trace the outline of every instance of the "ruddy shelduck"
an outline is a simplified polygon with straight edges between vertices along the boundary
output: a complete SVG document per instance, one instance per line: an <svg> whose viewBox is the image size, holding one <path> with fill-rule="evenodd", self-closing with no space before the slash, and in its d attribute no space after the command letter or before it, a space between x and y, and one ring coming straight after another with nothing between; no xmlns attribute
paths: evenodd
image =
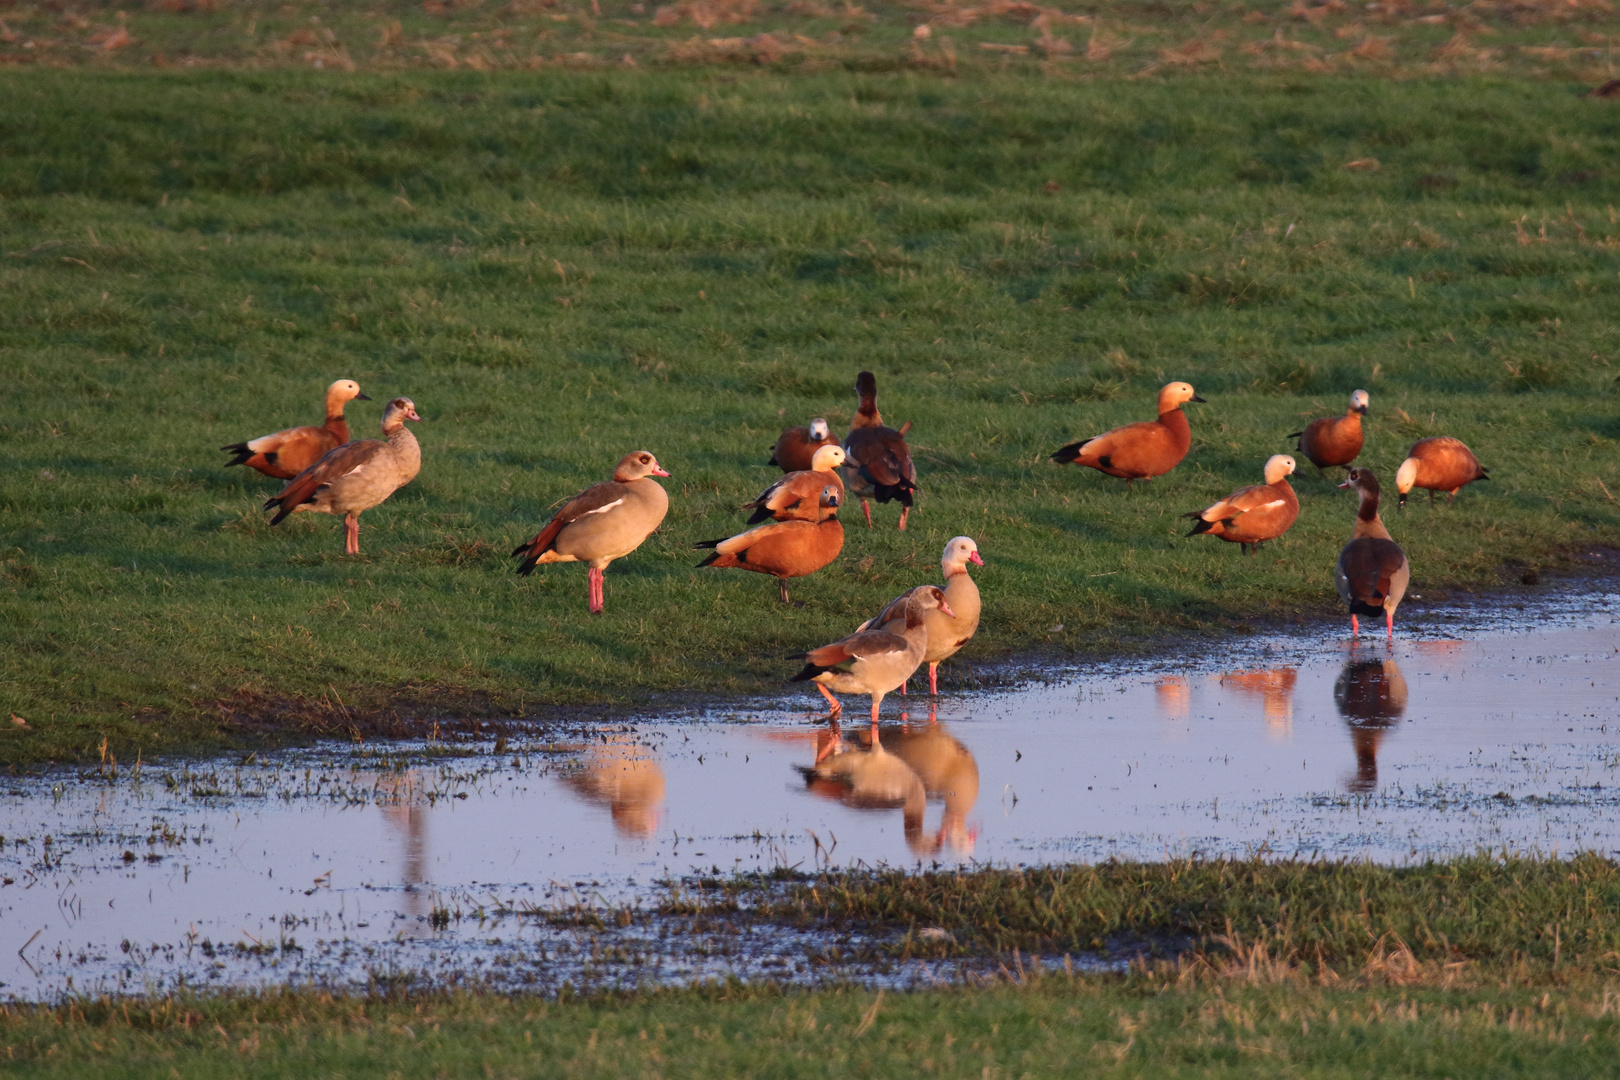
<svg viewBox="0 0 1620 1080"><path fill-rule="evenodd" d="M291 513L310 511L345 517L345 553L359 554L359 514L386 501L397 490L415 479L421 467L420 445L404 423L421 420L410 398L400 397L388 402L380 424L385 440L358 440L337 446L291 480L280 492L266 501L263 508L277 510L270 524L277 525Z"/></svg>
<svg viewBox="0 0 1620 1080"><path fill-rule="evenodd" d="M328 387L325 400L326 418L324 424L290 428L251 440L220 447L235 455L226 467L245 465L267 476L291 480L334 448L350 441L350 433L344 414L345 404L351 400L370 400L352 379L339 379Z"/></svg>
<svg viewBox="0 0 1620 1080"><path fill-rule="evenodd" d="M1437 491L1447 491L1449 503L1463 486L1478 480L1489 480L1488 473L1468 447L1458 439L1446 436L1424 438L1413 444L1397 473L1398 508L1404 508L1408 494L1415 488L1428 488L1431 502Z"/></svg>
<svg viewBox="0 0 1620 1080"><path fill-rule="evenodd" d="M1344 416L1316 419L1307 424L1303 430L1285 436L1297 439L1296 448L1321 471L1327 468L1349 466L1361 452L1364 442L1362 419L1368 412L1370 397L1367 391L1358 389L1351 394L1348 410Z"/></svg>
<svg viewBox="0 0 1620 1080"><path fill-rule="evenodd" d="M1158 420L1125 425L1095 437L1065 445L1050 457L1059 464L1076 463L1125 480L1149 479L1167 473L1182 461L1191 446L1190 426L1181 406L1189 402L1205 403L1190 384L1177 381L1163 386L1158 397Z"/></svg>
<svg viewBox="0 0 1620 1080"><path fill-rule="evenodd" d="M844 450L835 443L819 447L813 455L809 469L787 473L742 508L754 510L747 523L753 525L771 519L779 521L796 520L820 521L820 498L825 487L832 486L842 502L845 486L838 470L845 460Z"/></svg>
<svg viewBox="0 0 1620 1080"><path fill-rule="evenodd" d="M604 571L613 561L634 552L660 526L668 510L668 494L652 477L669 477L651 453L641 449L625 455L617 464L612 480L591 486L567 503L534 538L511 552L520 559L518 573L528 575L540 564L581 561L587 564L588 611L599 614L605 606Z"/></svg>
<svg viewBox="0 0 1620 1080"><path fill-rule="evenodd" d="M824 417L814 417L808 425L786 429L781 434L773 449L768 464L779 466L785 472L805 471L814 468L812 461L817 450L824 446L839 446L838 441L831 435L829 423Z"/></svg>
<svg viewBox="0 0 1620 1080"><path fill-rule="evenodd" d="M711 548L715 550L698 567L735 568L772 575L778 578L781 602L790 603L786 580L811 574L830 564L840 554L844 540L844 531L836 515L841 501L836 487L829 482L823 488L818 503L818 521L795 519L770 522L728 538L698 543L697 548Z"/></svg>
<svg viewBox="0 0 1620 1080"><path fill-rule="evenodd" d="M1299 501L1287 478L1297 467L1291 456L1278 454L1268 459L1264 469L1265 484L1242 487L1206 509L1184 515L1197 520L1188 536L1207 534L1229 542L1239 543L1243 554L1252 554L1259 544L1281 537L1295 522L1299 513Z"/></svg>

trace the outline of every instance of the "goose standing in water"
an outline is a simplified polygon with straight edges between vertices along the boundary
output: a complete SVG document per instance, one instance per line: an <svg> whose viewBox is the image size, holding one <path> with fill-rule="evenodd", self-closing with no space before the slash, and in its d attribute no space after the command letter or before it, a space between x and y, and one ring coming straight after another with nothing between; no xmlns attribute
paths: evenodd
<svg viewBox="0 0 1620 1080"><path fill-rule="evenodd" d="M1398 508L1404 508L1408 494L1416 487L1427 488L1432 502L1437 491L1449 492L1448 504L1462 487L1477 480L1489 480L1488 472L1464 443L1453 437L1439 436L1422 439L1413 444L1397 473Z"/></svg>
<svg viewBox="0 0 1620 1080"><path fill-rule="evenodd" d="M1299 501L1287 478L1297 468L1294 459L1287 455L1274 455L1267 461L1264 471L1265 484L1241 488L1204 510L1183 515L1197 520L1188 536L1208 534L1229 542L1238 542L1244 555L1252 554L1261 543L1281 537L1295 522L1299 513Z"/></svg>
<svg viewBox="0 0 1620 1080"><path fill-rule="evenodd" d="M421 421L410 398L401 397L388 402L380 424L386 440L360 440L337 446L295 477L278 494L265 501L264 510L277 509L270 525L277 525L291 513L312 511L345 517L345 553L359 554L359 514L386 501L393 493L413 480L420 470L421 450L416 438L405 426L406 421Z"/></svg>
<svg viewBox="0 0 1620 1080"><path fill-rule="evenodd" d="M1335 575L1338 591L1349 607L1353 636L1359 634L1358 615L1384 616L1390 642L1393 638L1393 618L1409 584L1410 566L1402 549L1393 541L1378 514L1380 487L1371 470L1357 467L1352 470L1341 488L1355 488L1361 496L1351 541L1341 550Z"/></svg>
<svg viewBox="0 0 1620 1080"><path fill-rule="evenodd" d="M617 464L612 480L591 486L567 503L533 539L513 549L512 555L521 558L517 573L527 576L540 564L581 561L588 565L588 611L599 614L605 606L604 571L611 562L635 551L660 525L668 510L668 494L652 477L669 477L650 452L636 451L625 455Z"/></svg>
<svg viewBox="0 0 1620 1080"><path fill-rule="evenodd" d="M353 400L370 400L352 379L339 379L328 387L325 399L325 424L290 428L250 440L220 447L236 456L225 467L244 465L270 477L287 480L295 477L334 448L350 441L350 433L344 414L346 402Z"/></svg>
<svg viewBox="0 0 1620 1080"><path fill-rule="evenodd" d="M1368 412L1370 397L1366 390L1357 390L1352 393L1348 410L1343 417L1318 419L1310 422L1303 430L1284 437L1297 439L1296 450L1302 453L1322 472L1329 467L1349 466L1360 453L1364 443L1362 419Z"/></svg>
<svg viewBox="0 0 1620 1080"><path fill-rule="evenodd" d="M868 526L872 527L869 498L874 498L881 504L895 500L903 505L898 528L904 531L916 491L916 470L904 436L910 428L909 421L898 430L884 426L875 402L876 390L875 377L871 372L863 371L858 374L856 386L859 405L844 443L847 459L844 467L847 487L860 499Z"/></svg>
<svg viewBox="0 0 1620 1080"><path fill-rule="evenodd" d="M871 723L876 726L883 696L902 686L921 663L927 647L926 614L934 608L954 617L943 590L936 586L920 586L908 594L905 622L895 630L877 629L861 631L834 643L801 654L807 663L791 682L813 681L829 704L832 718L840 716L843 706L829 689L847 693L872 695Z"/></svg>
<svg viewBox="0 0 1620 1080"><path fill-rule="evenodd" d="M1190 427L1181 406L1188 402L1205 403L1187 382L1172 382L1163 387L1158 395L1158 420L1128 424L1092 438L1068 444L1050 456L1059 465L1073 462L1131 482L1138 479L1150 479L1168 472L1181 462L1190 448Z"/></svg>
<svg viewBox="0 0 1620 1080"><path fill-rule="evenodd" d="M941 562L945 582L944 593L952 615L938 609L931 610L926 614L927 643L923 659L929 670L929 694L937 696L937 667L969 642L976 632L980 620L981 604L979 590L967 570L969 564L983 566L984 562L973 538L958 535L945 546ZM893 600L874 618L860 625L856 632L874 628L898 631L903 627L910 591Z"/></svg>

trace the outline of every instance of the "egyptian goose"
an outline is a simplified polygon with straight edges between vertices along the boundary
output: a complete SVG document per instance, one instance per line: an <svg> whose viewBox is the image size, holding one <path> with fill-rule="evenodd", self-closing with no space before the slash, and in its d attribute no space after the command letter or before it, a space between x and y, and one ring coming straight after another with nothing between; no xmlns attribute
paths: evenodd
<svg viewBox="0 0 1620 1080"><path fill-rule="evenodd" d="M820 756L814 768L798 767L810 790L855 809L872 810L902 809L903 830L908 843L915 843L921 837L926 807L927 791L921 778L902 758L884 749L874 726L870 745L865 749L853 749L839 737L832 753ZM836 730L836 718L831 725Z"/></svg>
<svg viewBox="0 0 1620 1080"><path fill-rule="evenodd" d="M589 802L607 806L615 826L622 835L639 838L652 835L657 826L666 788L665 774L650 748L633 741L633 736L615 734L602 737L607 741L590 745L565 775L565 782Z"/></svg>
<svg viewBox="0 0 1620 1080"><path fill-rule="evenodd" d="M907 726L897 732L892 729L884 735L890 753L904 761L919 777L928 798L943 800L944 808L939 832L933 836L908 837L913 851L920 856L935 854L947 845L962 854L971 853L976 836L966 825L966 817L976 802L980 785L979 771L972 753L958 740L947 733L930 715L930 722L920 730Z"/></svg>
<svg viewBox="0 0 1620 1080"><path fill-rule="evenodd" d="M835 443L819 447L813 456L810 469L787 473L752 501L743 505L743 509L755 510L746 523L753 526L772 518L778 521L795 520L819 521L821 517L820 499L824 488L832 486L842 503L845 487L838 471L846 458L842 448Z"/></svg>
<svg viewBox="0 0 1620 1080"><path fill-rule="evenodd" d="M882 698L903 684L921 663L927 648L926 613L934 608L954 617L943 590L936 586L921 586L908 593L905 624L897 630L875 629L858 632L834 643L801 654L806 660L805 666L791 681L813 681L829 703L832 717L840 716L842 705L828 688L847 693L872 695L871 722L876 726Z"/></svg>
<svg viewBox="0 0 1620 1080"><path fill-rule="evenodd" d="M380 425L386 440L359 440L338 445L292 479L280 492L265 502L264 510L277 509L270 525L277 525L291 513L312 511L345 517L345 553L359 554L359 514L378 505L417 476L421 462L421 449L414 435L405 426L405 421L421 421L410 398L400 397L388 402Z"/></svg>
<svg viewBox="0 0 1620 1080"><path fill-rule="evenodd" d="M829 422L821 416L812 419L809 425L786 429L781 433L767 464L779 466L785 472L795 472L813 469L812 459L817 450L824 446L838 446L838 442L831 436Z"/></svg>
<svg viewBox="0 0 1620 1080"><path fill-rule="evenodd" d="M728 538L700 543L695 547L716 549L697 567L736 568L773 575L778 577L781 601L789 603L787 579L811 574L830 564L840 554L844 540L843 528L836 515L840 500L835 486L826 484L818 501L820 521L790 520L770 522Z"/></svg>
<svg viewBox="0 0 1620 1080"><path fill-rule="evenodd" d="M610 481L592 485L568 502L532 540L516 547L511 554L521 560L516 572L527 577L540 564L581 561L587 563L588 608L593 614L603 611L605 599L602 575L610 563L635 551L659 527L668 510L668 494L652 477L669 477L649 451L634 451L620 459Z"/></svg>
<svg viewBox="0 0 1620 1080"><path fill-rule="evenodd" d="M1180 406L1188 402L1205 403L1187 382L1172 382L1162 388L1158 397L1158 420L1125 425L1098 436L1066 445L1050 456L1058 464L1074 462L1126 480L1128 484L1137 479L1150 479L1170 471L1184 458L1190 447L1190 426Z"/></svg>
<svg viewBox="0 0 1620 1080"><path fill-rule="evenodd" d="M1295 522L1299 513L1299 501L1287 478L1297 468L1293 457L1278 454L1268 459L1264 471L1265 484L1242 487L1204 510L1183 515L1197 520L1188 536L1208 534L1230 542L1237 542L1245 555L1252 554L1261 543L1281 537Z"/></svg>
<svg viewBox="0 0 1620 1080"><path fill-rule="evenodd" d="M1340 713L1350 726L1357 763L1357 776L1348 786L1352 792L1364 792L1376 789L1378 781L1377 755L1387 731L1402 719L1407 705L1408 688L1398 664L1392 659L1376 660L1352 660L1346 665L1334 687L1334 697Z"/></svg>
<svg viewBox="0 0 1620 1080"><path fill-rule="evenodd" d="M1385 616L1390 642L1393 638L1393 618L1409 583L1410 567L1404 552L1391 538L1378 513L1380 489L1375 476L1368 468L1352 468L1341 488L1355 488L1361 497L1351 541L1342 549L1336 568L1335 578L1338 591L1349 607L1353 635L1359 635L1358 615Z"/></svg>
<svg viewBox="0 0 1620 1080"><path fill-rule="evenodd" d="M1462 487L1477 480L1490 480L1487 471L1464 443L1454 437L1441 436L1422 439L1414 443L1397 473L1398 508L1404 508L1407 497L1414 487L1428 488L1431 502L1436 491L1449 491L1448 504Z"/></svg>
<svg viewBox="0 0 1620 1080"><path fill-rule="evenodd" d="M227 445L220 448L236 455L225 467L245 465L267 476L291 480L332 449L349 441L350 435L343 411L349 400L371 400L352 379L340 379L329 385L326 394L326 418L324 424L289 428L245 442Z"/></svg>
<svg viewBox="0 0 1620 1080"><path fill-rule="evenodd" d="M1308 423L1302 431L1289 434L1286 438L1298 438L1296 449L1304 454L1321 472L1329 467L1349 466L1360 453L1364 442L1362 417L1367 414L1370 400L1368 391L1358 389L1352 393L1348 410L1343 417L1318 419Z"/></svg>
<svg viewBox="0 0 1620 1080"><path fill-rule="evenodd" d="M929 694L937 696L937 670L939 663L957 653L976 633L981 611L980 594L967 569L968 564L984 566L974 539L958 535L945 546L941 562L945 582L944 593L952 614L947 616L943 610L929 610L926 615L927 643L923 661L929 665ZM908 592L890 602L877 617L860 625L857 632L874 627L898 631L906 616L905 606L912 593Z"/></svg>
<svg viewBox="0 0 1620 1080"><path fill-rule="evenodd" d="M844 443L847 458L844 468L847 485L861 501L868 527L872 527L869 498L874 497L880 504L896 500L903 505L898 528L904 531L916 491L916 470L904 437L911 427L909 421L898 430L884 426L875 402L876 390L875 375L865 370L858 374L856 388L860 403Z"/></svg>

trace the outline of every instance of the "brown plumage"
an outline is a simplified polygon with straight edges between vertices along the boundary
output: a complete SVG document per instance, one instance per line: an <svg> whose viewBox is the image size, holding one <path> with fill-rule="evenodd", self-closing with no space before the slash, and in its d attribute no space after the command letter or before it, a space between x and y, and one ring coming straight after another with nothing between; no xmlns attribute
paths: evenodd
<svg viewBox="0 0 1620 1080"><path fill-rule="evenodd" d="M1095 437L1066 445L1051 456L1059 464L1074 462L1131 482L1137 479L1150 479L1170 471L1184 458L1190 447L1190 427L1181 407L1186 402L1205 402L1187 382L1172 382L1161 389L1158 398L1158 420L1125 425Z"/></svg>
<svg viewBox="0 0 1620 1080"><path fill-rule="evenodd" d="M947 615L955 615L939 586L922 586L910 592L905 623L897 630L876 629L863 631L803 654L806 665L791 681L813 681L829 703L833 718L841 714L842 706L829 690L872 695L871 724L877 726L881 701L886 694L903 685L921 663L927 647L926 613L935 607Z"/></svg>
<svg viewBox="0 0 1620 1080"><path fill-rule="evenodd" d="M1362 418L1367 412L1371 400L1366 390L1357 390L1352 393L1348 410L1343 417L1318 419L1310 422L1303 430L1285 437L1297 439L1296 449L1305 455L1319 470L1350 465L1360 453L1364 443Z"/></svg>
<svg viewBox="0 0 1620 1080"><path fill-rule="evenodd" d="M419 444L404 422L420 420L409 397L392 399L385 408L381 425L386 440L359 440L337 446L291 480L279 493L266 501L263 509L277 511L271 522L274 527L292 513L310 511L344 516L347 554L359 554L358 516L364 511L380 504L418 475L421 459Z"/></svg>
<svg viewBox="0 0 1620 1080"><path fill-rule="evenodd" d="M1488 473L1468 447L1455 437L1439 436L1420 440L1413 445L1397 473L1398 506L1403 508L1408 495L1414 487L1429 489L1431 502L1436 491L1448 491L1450 502L1462 487L1477 480L1489 480Z"/></svg>
<svg viewBox="0 0 1620 1080"><path fill-rule="evenodd" d="M1361 496L1351 541L1342 549L1336 569L1335 579L1339 593L1349 606L1353 635L1359 634L1358 615L1385 616L1389 639L1393 640L1393 618L1410 581L1410 566L1401 548L1393 541L1378 514L1380 488L1372 470L1357 467L1351 470L1348 478L1340 487L1354 487Z"/></svg>
<svg viewBox="0 0 1620 1080"><path fill-rule="evenodd" d="M824 446L838 446L838 441L831 436L829 424L825 418L815 417L809 425L784 429L773 449L768 464L780 466L784 472L806 471L813 468L812 459L817 450Z"/></svg>
<svg viewBox="0 0 1620 1080"><path fill-rule="evenodd" d="M946 544L941 561L946 599L953 614L947 615L941 610L929 610L926 615L927 643L923 659L929 670L929 693L937 696L937 670L940 663L954 655L973 638L980 621L981 601L979 591L967 569L969 564L983 566L984 562L973 538L958 535ZM859 631L875 628L899 631L906 617L906 607L912 593L908 592L893 600L874 618L860 625Z"/></svg>
<svg viewBox="0 0 1620 1080"><path fill-rule="evenodd" d="M1398 664L1393 658L1381 660L1349 660L1335 685L1334 696L1339 712L1350 726L1357 763L1357 775L1348 785L1352 792L1374 791L1378 783L1377 755L1386 732L1403 718L1408 698L1408 688Z"/></svg>
<svg viewBox="0 0 1620 1080"><path fill-rule="evenodd" d="M520 558L518 573L528 576L538 564L579 561L587 563L588 608L593 614L604 609L603 573L611 562L636 550L659 526L668 510L668 495L652 477L669 477L651 453L639 450L626 455L618 462L611 481L593 485L566 504L532 540L515 548L512 554Z"/></svg>
<svg viewBox="0 0 1620 1080"><path fill-rule="evenodd" d="M813 456L810 469L787 473L742 508L754 510L747 523L753 525L771 519L779 521L794 520L819 521L822 517L820 501L824 488L833 486L841 504L844 494L844 484L838 470L846 458L841 447L834 443L819 447Z"/></svg>
<svg viewBox="0 0 1620 1080"><path fill-rule="evenodd" d="M1274 455L1267 461L1264 472L1265 484L1241 488L1204 510L1183 515L1197 519L1189 535L1208 534L1230 542L1238 542L1243 554L1251 554L1259 544L1280 537L1295 523L1299 512L1299 499L1286 478L1297 468L1294 459L1287 455Z"/></svg>
<svg viewBox="0 0 1620 1080"><path fill-rule="evenodd" d="M735 568L777 576L782 603L790 602L786 580L816 572L835 560L843 547L844 533L836 515L840 500L835 486L827 483L820 494L818 521L790 520L770 522L729 538L699 543L696 548L712 548L716 551L702 562L698 567Z"/></svg>
<svg viewBox="0 0 1620 1080"><path fill-rule="evenodd" d="M869 497L881 503L898 500L903 507L898 527L904 531L916 491L916 470L904 437L911 427L909 421L898 430L884 426L875 402L876 390L875 375L864 370L858 374L856 388L860 403L843 446L847 457L844 469L847 487L860 499L868 526L872 527Z"/></svg>
<svg viewBox="0 0 1620 1080"><path fill-rule="evenodd" d="M220 447L235 455L226 467L244 465L273 478L291 479L314 464L331 449L350 441L350 433L344 415L345 404L351 400L370 400L353 380L341 379L330 384L326 393L326 418L324 424L290 428L251 440Z"/></svg>

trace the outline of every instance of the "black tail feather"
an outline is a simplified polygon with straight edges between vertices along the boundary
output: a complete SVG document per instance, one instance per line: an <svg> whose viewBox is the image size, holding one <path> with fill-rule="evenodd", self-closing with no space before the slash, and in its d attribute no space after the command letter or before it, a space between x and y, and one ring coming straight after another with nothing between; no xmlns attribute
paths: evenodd
<svg viewBox="0 0 1620 1080"><path fill-rule="evenodd" d="M236 455L232 460L226 463L225 467L244 465L255 453L244 443L224 445L220 449Z"/></svg>
<svg viewBox="0 0 1620 1080"><path fill-rule="evenodd" d="M916 490L915 485L905 482L895 485L888 485L874 484L873 488L875 501L883 505L895 499L905 507L909 508L913 506L913 494Z"/></svg>
<svg viewBox="0 0 1620 1080"><path fill-rule="evenodd" d="M1188 537L1201 534L1210 531L1215 523L1204 520L1200 518L1195 523L1191 531L1187 535ZM1186 516L1196 517L1196 514L1183 515Z"/></svg>
<svg viewBox="0 0 1620 1080"><path fill-rule="evenodd" d="M694 549L714 549L728 537L719 539L700 542L694 545Z"/></svg>
<svg viewBox="0 0 1620 1080"><path fill-rule="evenodd" d="M1381 599L1379 606L1360 599L1353 599L1349 605L1349 614L1373 617L1383 616L1385 612Z"/></svg>
<svg viewBox="0 0 1620 1080"><path fill-rule="evenodd" d="M831 668L820 666L806 661L805 667L788 681L797 682L810 681L821 673L831 670Z"/></svg>
<svg viewBox="0 0 1620 1080"><path fill-rule="evenodd" d="M1294 438L1298 438L1303 435L1303 431L1298 431L1284 436L1285 439Z"/></svg>
<svg viewBox="0 0 1620 1080"><path fill-rule="evenodd" d="M722 556L717 551L698 564L693 568L701 568L709 566L716 562Z"/></svg>
<svg viewBox="0 0 1620 1080"><path fill-rule="evenodd" d="M1071 443L1064 446L1051 455L1051 460L1060 464L1073 462L1079 458L1081 447L1091 439L1087 439Z"/></svg>
<svg viewBox="0 0 1620 1080"><path fill-rule="evenodd" d="M766 506L759 506L747 520L746 524L751 525L759 524L771 518L772 512Z"/></svg>

